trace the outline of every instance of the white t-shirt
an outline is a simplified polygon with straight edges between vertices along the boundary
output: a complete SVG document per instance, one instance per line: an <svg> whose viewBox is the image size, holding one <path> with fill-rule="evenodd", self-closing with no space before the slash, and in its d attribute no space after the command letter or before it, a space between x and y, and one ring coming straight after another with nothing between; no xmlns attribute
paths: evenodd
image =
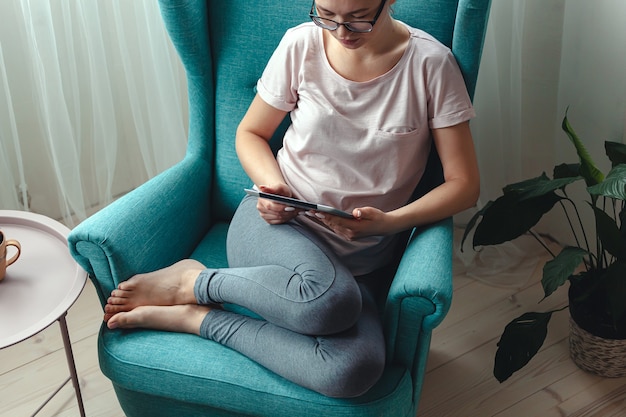
<svg viewBox="0 0 626 417"><path fill-rule="evenodd" d="M449 127L468 120L474 116L474 111L458 66L450 50L423 31L408 27L411 35L407 49L398 63L388 72L370 81L356 82L343 78L329 64L323 46L322 29L309 22L288 30L272 56L257 85L258 94L268 104L278 109L290 112L292 123L284 137L283 146L278 152L277 159L285 179L295 197L335 207L350 212L356 207L372 206L387 212L407 204L424 171L431 144L430 129ZM349 242L300 215L299 221L306 223L331 246L354 275L362 275L388 263L393 249L393 237L376 236Z"/></svg>

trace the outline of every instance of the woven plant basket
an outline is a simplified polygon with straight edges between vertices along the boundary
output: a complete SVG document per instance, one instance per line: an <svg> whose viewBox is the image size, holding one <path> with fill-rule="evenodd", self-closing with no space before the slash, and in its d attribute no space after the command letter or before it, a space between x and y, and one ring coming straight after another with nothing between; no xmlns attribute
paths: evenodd
<svg viewBox="0 0 626 417"><path fill-rule="evenodd" d="M616 378L626 376L626 340L605 339L594 335L579 327L575 321L570 318L570 355L575 364L579 367L584 370L600 376Z"/></svg>

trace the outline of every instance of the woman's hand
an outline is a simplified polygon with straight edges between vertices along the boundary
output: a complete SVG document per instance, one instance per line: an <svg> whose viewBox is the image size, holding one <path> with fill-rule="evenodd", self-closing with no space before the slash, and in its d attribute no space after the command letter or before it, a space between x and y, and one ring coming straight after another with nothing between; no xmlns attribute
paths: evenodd
<svg viewBox="0 0 626 417"><path fill-rule="evenodd" d="M262 218L269 224L281 224L289 221L296 217L301 210L267 199L259 198L257 204L257 208ZM270 185L259 185L258 187L261 192L280 195L287 197L292 197L292 194L289 188L286 184Z"/></svg>
<svg viewBox="0 0 626 417"><path fill-rule="evenodd" d="M391 225L391 216L378 209L371 207L355 208L352 212L354 219L351 219L320 212L316 212L306 215L313 216L339 236L349 241L376 235L386 235L395 232Z"/></svg>

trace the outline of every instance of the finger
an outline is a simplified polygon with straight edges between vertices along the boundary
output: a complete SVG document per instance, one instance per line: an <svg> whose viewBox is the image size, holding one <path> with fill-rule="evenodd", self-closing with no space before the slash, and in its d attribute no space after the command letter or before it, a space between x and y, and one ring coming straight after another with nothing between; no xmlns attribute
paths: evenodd
<svg viewBox="0 0 626 417"><path fill-rule="evenodd" d="M260 198L257 204L257 209L264 211L277 213L284 212L285 207L288 207L283 204L274 202L270 200Z"/></svg>
<svg viewBox="0 0 626 417"><path fill-rule="evenodd" d="M286 186L275 186L259 185L258 187L260 191L273 194L283 195L287 197L291 197L291 193L288 187Z"/></svg>
<svg viewBox="0 0 626 417"><path fill-rule="evenodd" d="M284 210L278 211L268 210L270 211L260 210L259 212L261 216L266 222L274 224L279 223L284 223L289 221L296 217L299 213L295 210Z"/></svg>

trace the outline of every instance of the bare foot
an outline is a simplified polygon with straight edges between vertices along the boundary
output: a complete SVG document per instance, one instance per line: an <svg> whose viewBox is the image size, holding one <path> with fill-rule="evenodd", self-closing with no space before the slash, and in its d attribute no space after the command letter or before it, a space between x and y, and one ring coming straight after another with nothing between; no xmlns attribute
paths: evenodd
<svg viewBox="0 0 626 417"><path fill-rule="evenodd" d="M128 280L119 284L118 288L113 290L106 303L104 320L107 321L114 315L121 312L128 312L140 306L166 306L188 304L198 304L193 291L195 282L201 271L205 269L204 265L194 260L183 260L163 269L148 273L135 275Z"/></svg>
<svg viewBox="0 0 626 417"><path fill-rule="evenodd" d="M209 306L190 305L156 306L141 306L127 312L121 312L114 315L108 320L107 325L110 329L123 328L121 329L142 328L200 335L200 326L206 315L211 309Z"/></svg>

